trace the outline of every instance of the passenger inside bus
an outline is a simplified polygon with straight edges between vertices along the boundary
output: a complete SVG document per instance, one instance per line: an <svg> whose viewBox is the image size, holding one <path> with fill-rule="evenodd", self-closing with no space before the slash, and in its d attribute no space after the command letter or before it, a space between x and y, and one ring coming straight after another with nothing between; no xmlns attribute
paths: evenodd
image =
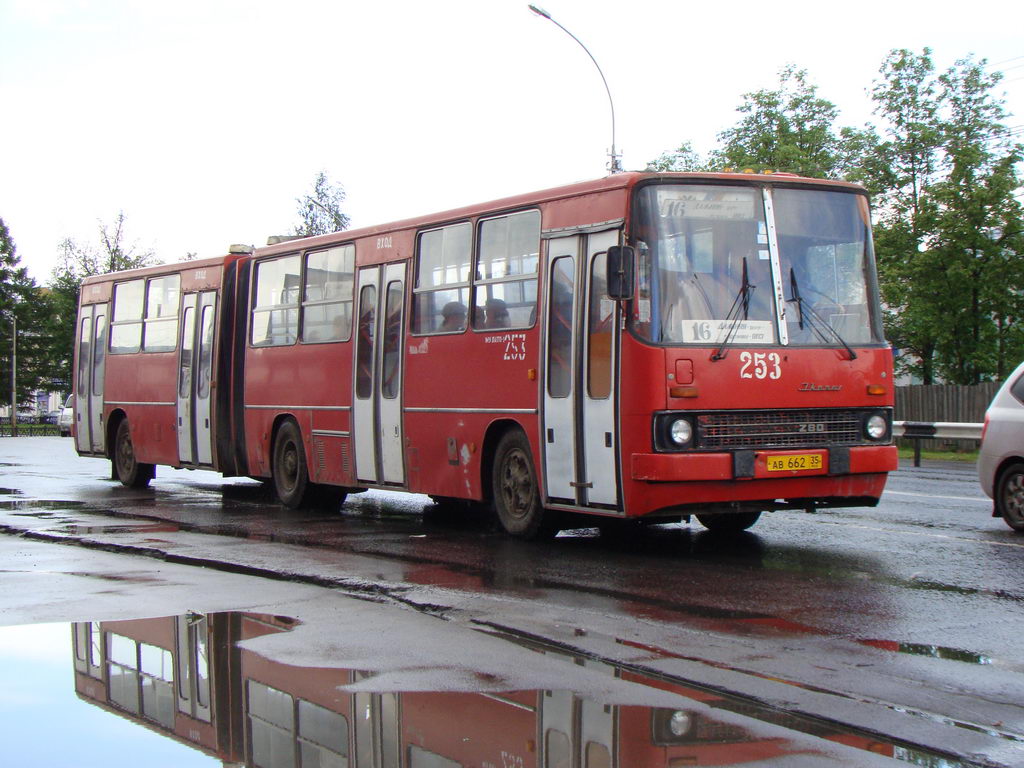
<svg viewBox="0 0 1024 768"><path fill-rule="evenodd" d="M483 328L490 329L498 329L510 327L510 318L506 302L500 299L491 298L486 301Z"/></svg>
<svg viewBox="0 0 1024 768"><path fill-rule="evenodd" d="M452 302L446 304L442 310L442 323L439 329L442 332L451 332L462 331L466 326L466 319L467 311L465 306L460 302Z"/></svg>

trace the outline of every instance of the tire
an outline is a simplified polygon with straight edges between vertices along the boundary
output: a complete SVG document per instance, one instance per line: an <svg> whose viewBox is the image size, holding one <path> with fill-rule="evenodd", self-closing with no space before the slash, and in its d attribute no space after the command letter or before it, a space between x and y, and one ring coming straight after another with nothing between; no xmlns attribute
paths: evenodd
<svg viewBox="0 0 1024 768"><path fill-rule="evenodd" d="M131 438L128 419L123 419L118 426L116 433L112 457L113 475L124 486L134 488L145 488L155 476L155 464L137 462Z"/></svg>
<svg viewBox="0 0 1024 768"><path fill-rule="evenodd" d="M1024 532L1024 463L1014 463L1006 468L999 476L996 493L996 509L1008 526L1017 532Z"/></svg>
<svg viewBox="0 0 1024 768"><path fill-rule="evenodd" d="M492 487L495 507L500 523L507 533L518 538L533 539L543 536L553 536L557 531L551 518L542 507L536 475L528 440L521 431L509 431L500 439L495 455L492 470Z"/></svg>
<svg viewBox="0 0 1024 768"><path fill-rule="evenodd" d="M747 530L755 524L761 515L760 511L753 512L721 513L714 514L696 515L699 522L711 532L725 534L732 534Z"/></svg>
<svg viewBox="0 0 1024 768"><path fill-rule="evenodd" d="M281 503L290 508L295 509L302 507L307 501L308 492L312 485L309 480L305 451L298 425L293 421L286 421L281 426L276 435L273 451L272 464L272 479L275 492Z"/></svg>

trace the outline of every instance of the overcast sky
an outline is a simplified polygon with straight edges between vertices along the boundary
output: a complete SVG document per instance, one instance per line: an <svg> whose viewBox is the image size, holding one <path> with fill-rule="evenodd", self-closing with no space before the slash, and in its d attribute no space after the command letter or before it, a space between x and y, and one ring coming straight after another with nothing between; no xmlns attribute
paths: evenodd
<svg viewBox="0 0 1024 768"><path fill-rule="evenodd" d="M174 0L0 0L0 216L10 229L23 262L39 282L47 281L63 238L94 245L99 224L126 213L127 240L167 261L223 253L230 243L264 244L268 235L287 233L297 221L295 198L307 192L320 169L347 189L346 210L355 228L604 175L611 132L607 97L597 72L583 50L555 25L528 12L526 0L322 0ZM820 94L842 109L841 125L861 125L872 118L867 91L889 49L931 47L940 69L971 53L1004 72L1011 125L1024 124L1024 3L1017 0L847 2L636 0L539 0L539 4L587 45L605 72L616 105L617 141L629 170L690 139L701 152L712 148L717 133L735 123L742 93L777 86L779 69L790 63L807 69Z"/></svg>

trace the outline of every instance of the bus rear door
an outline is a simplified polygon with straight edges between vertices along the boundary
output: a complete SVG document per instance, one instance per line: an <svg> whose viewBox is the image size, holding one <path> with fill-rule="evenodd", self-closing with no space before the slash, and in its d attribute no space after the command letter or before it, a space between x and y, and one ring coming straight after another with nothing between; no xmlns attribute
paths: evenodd
<svg viewBox="0 0 1024 768"><path fill-rule="evenodd" d="M618 229L604 232L551 239L548 245L547 315L545 324L546 348L543 427L545 486L548 502L616 510L619 504L617 464L616 395L615 377L618 334L618 306L607 297L604 253L620 239Z"/></svg>
<svg viewBox="0 0 1024 768"><path fill-rule="evenodd" d="M79 321L78 367L76 373L75 419L76 423L76 449L82 453L103 453L105 449L105 438L103 425L105 358L106 353L109 304L82 305Z"/></svg>
<svg viewBox="0 0 1024 768"><path fill-rule="evenodd" d="M177 400L177 424L179 461L183 464L212 465L211 391L216 303L217 297L215 290L199 293L188 293L183 296L183 318L179 348L179 374Z"/></svg>
<svg viewBox="0 0 1024 768"><path fill-rule="evenodd" d="M354 368L353 428L355 447L357 480L371 484L405 485L402 416L402 362L404 310L405 263L396 263L359 269L358 278L357 332Z"/></svg>

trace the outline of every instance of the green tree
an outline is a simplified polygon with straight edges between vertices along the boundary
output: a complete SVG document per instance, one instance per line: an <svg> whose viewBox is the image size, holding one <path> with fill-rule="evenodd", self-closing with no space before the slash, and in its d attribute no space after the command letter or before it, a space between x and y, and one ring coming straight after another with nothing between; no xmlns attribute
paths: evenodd
<svg viewBox="0 0 1024 768"><path fill-rule="evenodd" d="M140 248L137 243L126 243L125 215L122 210L115 217L112 223L98 222L98 245L80 245L69 237L60 243L57 265L52 272L48 285L53 312L48 321L48 333L53 345L52 359L55 378L66 384L60 388L69 391L71 387L76 318L81 283L88 276L141 267L159 263L153 251Z"/></svg>
<svg viewBox="0 0 1024 768"><path fill-rule="evenodd" d="M736 110L745 116L732 127L719 134L720 148L711 153L712 162L718 167L749 168L790 172L818 178L835 178L843 173L848 158L844 146L844 136L833 127L839 110L832 102L818 96L816 86L809 83L806 70L789 65L780 72L780 86L774 90L765 89L743 95L744 103Z"/></svg>
<svg viewBox="0 0 1024 768"><path fill-rule="evenodd" d="M53 387L50 352L52 341L48 334L48 318L51 314L49 299L46 293L40 289L21 264L14 241L6 224L0 218L0 370L0 404L11 403L11 380L12 358L17 360L16 382L17 386L16 400L19 405L27 403L32 392ZM12 345L15 325L17 330L16 345Z"/></svg>
<svg viewBox="0 0 1024 768"><path fill-rule="evenodd" d="M293 230L295 235L302 236L320 235L343 230L349 226L349 217L341 211L341 204L347 199L342 185L330 183L326 172L320 171L315 179L311 193L296 199L300 223Z"/></svg>
<svg viewBox="0 0 1024 768"><path fill-rule="evenodd" d="M1019 264L1022 211L1014 196L1021 184L1016 168L1022 149L1009 141L1002 104L991 94L1000 76L985 74L984 65L964 59L937 77L927 48L919 55L906 50L892 50L880 70L882 78L872 89L877 114L883 118L883 134L874 152L864 156L863 174L876 202L875 237L888 337L902 352L897 365L929 384L939 380L968 384L1003 376L1022 355L1021 300L1024 285Z"/></svg>
<svg viewBox="0 0 1024 768"><path fill-rule="evenodd" d="M694 150L691 142L685 141L674 151L664 152L657 158L647 163L645 170L651 172L695 172L709 169L707 162L701 158L700 154Z"/></svg>
<svg viewBox="0 0 1024 768"><path fill-rule="evenodd" d="M935 376L935 358L939 329L931 318L940 311L941 289L925 237L934 227L935 205L928 193L937 178L942 138L937 97L939 90L928 48L920 56L905 49L891 51L880 69L881 78L871 88L876 113L883 121L882 133L875 146L875 151L864 155L860 178L873 194L876 214L875 240L881 290L886 309L885 320L887 336L901 352L896 367L920 377L924 383L933 383Z"/></svg>
<svg viewBox="0 0 1024 768"><path fill-rule="evenodd" d="M991 95L1002 75L985 73L984 65L964 58L939 78L947 114L944 124L944 177L932 190L937 212L930 244L938 256L946 282L946 293L956 320L943 326L946 332L940 336L937 353L939 372L944 379L963 384L1005 378L1024 354L1024 326L1024 269L1020 257L1024 250L1024 217L1015 193L1022 187L1018 169L1024 148L1010 141L1003 104Z"/></svg>

